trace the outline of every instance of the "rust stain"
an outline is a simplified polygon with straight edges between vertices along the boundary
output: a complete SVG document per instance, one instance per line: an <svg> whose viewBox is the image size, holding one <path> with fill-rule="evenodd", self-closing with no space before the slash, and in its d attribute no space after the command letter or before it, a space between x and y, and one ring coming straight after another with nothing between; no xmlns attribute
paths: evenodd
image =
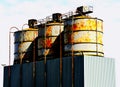
<svg viewBox="0 0 120 87"><path fill-rule="evenodd" d="M73 24L73 29L71 30L77 30L78 26L77 24Z"/></svg>
<svg viewBox="0 0 120 87"><path fill-rule="evenodd" d="M46 47L51 48L52 46L52 38L47 38L46 41Z"/></svg>
<svg viewBox="0 0 120 87"><path fill-rule="evenodd" d="M47 27L46 34L46 36L50 36L52 32L52 26L48 26L50 27Z"/></svg>

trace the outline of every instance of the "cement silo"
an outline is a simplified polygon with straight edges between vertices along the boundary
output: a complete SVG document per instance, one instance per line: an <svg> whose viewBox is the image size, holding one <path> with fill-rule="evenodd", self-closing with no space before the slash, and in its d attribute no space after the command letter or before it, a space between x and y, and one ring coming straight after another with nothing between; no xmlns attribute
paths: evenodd
<svg viewBox="0 0 120 87"><path fill-rule="evenodd" d="M103 41L102 43L103 35L103 22L102 20L97 18L91 17L88 15L86 14L91 13L92 13L92 9L91 11L90 7L86 7L82 6L83 7L78 7L76 11L76 14L71 16L70 17L65 19L64 24L64 43L65 47L64 48L65 52L65 56L78 55L83 55L100 56L104 56L103 49Z"/></svg>
<svg viewBox="0 0 120 87"><path fill-rule="evenodd" d="M59 57L60 53L60 40L61 42L60 38L60 35L64 36L63 35L62 33L63 29L63 23L61 19L62 19L62 14L58 13L56 13L52 15L52 20L47 20L47 18L45 22L46 23L40 24L39 28L38 32L39 30L38 39L38 58L39 60L45 58L43 57L52 58Z"/></svg>
<svg viewBox="0 0 120 87"><path fill-rule="evenodd" d="M33 55L34 52L33 51L34 43L33 43L38 35L38 30L35 26L35 25L37 22L37 20L33 19L32 19L28 21L29 28L24 29L19 31L14 32L14 47L15 45L14 50L14 64L19 63L25 62L29 62L32 61L33 57L34 53Z"/></svg>

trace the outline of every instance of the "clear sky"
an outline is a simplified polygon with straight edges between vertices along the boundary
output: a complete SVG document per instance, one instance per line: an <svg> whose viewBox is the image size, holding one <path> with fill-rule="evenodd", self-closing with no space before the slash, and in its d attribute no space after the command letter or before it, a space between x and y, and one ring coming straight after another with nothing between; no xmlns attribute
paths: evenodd
<svg viewBox="0 0 120 87"><path fill-rule="evenodd" d="M120 0L0 0L0 26L1 24L0 35L1 39L0 40L0 49L1 47L0 53L0 87L3 87L3 68L1 65L1 64L5 64L8 65L8 56L9 48L8 50L9 42L9 31L10 27L15 26L21 29L23 24L27 23L27 20L32 18L37 19L41 19L45 18L45 17L57 12L64 13L68 12L69 11L77 9L75 8L82 5L91 5L94 7L94 11L93 16L97 17L104 20L104 49L105 57L107 57L114 58L116 62L116 83L117 87L120 87L120 52L120 38L120 14L119 10L120 6ZM12 59L13 61L13 56ZM13 42L12 43L13 45ZM12 61L11 62L12 64Z"/></svg>

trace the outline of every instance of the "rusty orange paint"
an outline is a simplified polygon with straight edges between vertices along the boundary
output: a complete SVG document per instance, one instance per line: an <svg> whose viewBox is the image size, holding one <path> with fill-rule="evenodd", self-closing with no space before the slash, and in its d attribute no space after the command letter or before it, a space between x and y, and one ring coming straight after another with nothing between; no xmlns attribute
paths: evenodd
<svg viewBox="0 0 120 87"><path fill-rule="evenodd" d="M52 27L50 25L48 28L47 26L46 35L46 36L50 36L52 32Z"/></svg>
<svg viewBox="0 0 120 87"><path fill-rule="evenodd" d="M46 41L46 46L47 48L51 48L52 44L52 38L47 38Z"/></svg>
<svg viewBox="0 0 120 87"><path fill-rule="evenodd" d="M77 30L78 27L77 24L73 24L73 29L71 30Z"/></svg>

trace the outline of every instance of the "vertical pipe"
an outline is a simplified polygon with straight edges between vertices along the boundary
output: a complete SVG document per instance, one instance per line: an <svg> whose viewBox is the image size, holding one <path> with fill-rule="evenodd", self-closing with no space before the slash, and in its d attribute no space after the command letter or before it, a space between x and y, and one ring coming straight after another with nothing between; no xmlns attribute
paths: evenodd
<svg viewBox="0 0 120 87"><path fill-rule="evenodd" d="M22 64L20 64L20 87L22 87L23 83L22 85Z"/></svg>
<svg viewBox="0 0 120 87"><path fill-rule="evenodd" d="M8 86L10 87L11 86L10 82L11 84L10 77L10 72L11 74L10 67L11 62L10 64L11 60L11 32L9 32L9 61L8 74L8 82L9 80Z"/></svg>
<svg viewBox="0 0 120 87"><path fill-rule="evenodd" d="M61 33L62 35L61 31L61 27L62 23L60 23L60 32L59 30L60 34L60 87L62 87L62 36Z"/></svg>
<svg viewBox="0 0 120 87"><path fill-rule="evenodd" d="M35 43L36 40L34 38L33 45L33 86L36 87L36 63L35 56L36 58L35 54L36 56L35 52L36 48L35 49L36 41Z"/></svg>
<svg viewBox="0 0 120 87"><path fill-rule="evenodd" d="M21 59L19 55L20 63L20 87L24 86L23 85L22 78L23 73L21 72L23 72L22 67L22 61L23 63L22 58ZM22 26L22 32L21 32L23 37L24 37L23 28ZM23 53L18 53L21 54ZM21 41L21 43L22 43L22 42ZM20 44L19 43L19 45L20 45Z"/></svg>
<svg viewBox="0 0 120 87"><path fill-rule="evenodd" d="M26 23L24 24L23 24L22 28L22 32L21 32L23 37L24 37L24 33L23 30L25 25L29 25ZM21 65L23 61L22 58L21 59L19 55L20 63ZM22 41L21 43L23 43ZM20 54L22 54L21 52Z"/></svg>
<svg viewBox="0 0 120 87"><path fill-rule="evenodd" d="M21 65L23 61L21 57L19 55L20 63ZM20 33L22 33L22 37L24 37L24 33L22 28L22 32ZM21 41L19 45L19 47L22 42L23 44L23 41ZM23 54L21 52L18 54Z"/></svg>
<svg viewBox="0 0 120 87"><path fill-rule="evenodd" d="M15 33L10 31L13 29L13 28L17 30L17 31L20 30L16 27L11 27L9 30L9 61L8 74L8 78L9 84L8 82L9 86L10 87L11 87L11 83L10 78L11 71L10 67L11 63L11 33Z"/></svg>
<svg viewBox="0 0 120 87"><path fill-rule="evenodd" d="M23 85L22 78L23 73L21 72L23 72L22 67L22 61L23 63L22 58L21 59L19 55L20 63L20 87L24 86ZM21 32L23 37L24 37L23 28L24 25L26 25L25 23L22 27L22 32ZM22 43L22 42L21 41L21 43ZM20 45L20 44L19 43L19 45ZM20 52L20 54L21 54L21 53Z"/></svg>
<svg viewBox="0 0 120 87"><path fill-rule="evenodd" d="M72 15L72 33L71 31L72 35L71 33L72 45L72 87L74 87L74 55L73 42L74 41L73 34L73 27L74 19L74 15Z"/></svg>
<svg viewBox="0 0 120 87"><path fill-rule="evenodd" d="M95 18L96 20L96 54L98 57L98 38L97 27L97 18Z"/></svg>
<svg viewBox="0 0 120 87"><path fill-rule="evenodd" d="M45 70L44 75L45 79L44 80L44 86L47 87L47 77L46 76L47 72L46 67L47 69L46 64L46 32L47 28L46 30L47 26L47 17L45 23L45 28L44 39L45 39L44 42L45 46L44 55L44 66Z"/></svg>
<svg viewBox="0 0 120 87"><path fill-rule="evenodd" d="M22 66L22 61L23 63L22 57L21 59L19 55L20 63L20 87L24 86L23 85L22 80L22 71L23 73ZM24 36L23 30L23 26L28 25L29 24L23 24L22 29L22 33L21 31L23 38ZM20 52L19 54L21 54ZM22 42L21 41L21 43L22 43Z"/></svg>

